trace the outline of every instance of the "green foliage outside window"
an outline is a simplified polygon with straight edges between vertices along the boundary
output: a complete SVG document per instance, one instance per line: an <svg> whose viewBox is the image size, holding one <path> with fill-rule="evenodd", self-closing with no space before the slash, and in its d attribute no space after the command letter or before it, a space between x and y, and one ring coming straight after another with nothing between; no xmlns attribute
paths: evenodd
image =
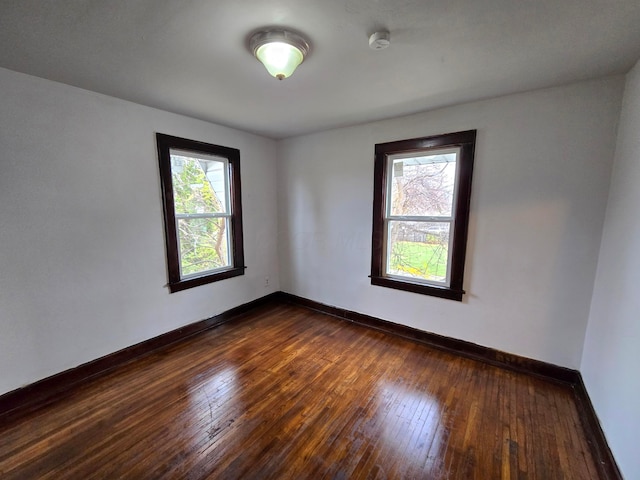
<svg viewBox="0 0 640 480"><path fill-rule="evenodd" d="M440 279L446 277L447 269L447 243L433 241L421 243L417 242L399 241L394 243L391 255L390 269L395 272L407 274L412 277L428 279ZM428 236L429 239L435 236Z"/></svg>
<svg viewBox="0 0 640 480"><path fill-rule="evenodd" d="M218 197L203 169L199 160L182 157L173 157L172 179L174 192L174 202L178 225L182 274L187 275L228 266L228 249L226 236L227 218L222 217L214 218L179 218L185 214L224 213L223 203Z"/></svg>

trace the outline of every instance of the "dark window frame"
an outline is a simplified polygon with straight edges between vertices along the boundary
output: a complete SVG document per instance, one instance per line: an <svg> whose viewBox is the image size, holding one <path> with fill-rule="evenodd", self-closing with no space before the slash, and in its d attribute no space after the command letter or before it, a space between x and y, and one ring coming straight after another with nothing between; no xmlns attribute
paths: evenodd
<svg viewBox="0 0 640 480"><path fill-rule="evenodd" d="M375 144L374 187L371 277L371 284L396 289L454 300L461 301L464 294L463 286L471 195L472 176L475 151L476 129L460 132ZM450 285L446 286L429 285L409 279L386 276L384 263L386 244L385 226L388 173L387 163L389 156L442 148L461 148L458 160L457 194L453 232Z"/></svg>
<svg viewBox="0 0 640 480"><path fill-rule="evenodd" d="M240 150L160 133L156 133L164 216L165 236L168 276L168 286L171 293L237 276L244 274L245 267L244 262L242 216L241 182L240 173ZM182 279L180 275L180 263L176 223L170 154L171 149L180 150L223 157L228 160L231 216L230 220L232 252L231 267L225 270L203 273L203 275Z"/></svg>

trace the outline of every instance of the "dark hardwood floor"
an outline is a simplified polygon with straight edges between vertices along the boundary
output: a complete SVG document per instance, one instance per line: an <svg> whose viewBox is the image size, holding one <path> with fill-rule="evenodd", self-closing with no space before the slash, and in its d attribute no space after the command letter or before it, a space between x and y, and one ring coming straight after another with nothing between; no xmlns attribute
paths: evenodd
<svg viewBox="0 0 640 480"><path fill-rule="evenodd" d="M0 479L116 479L206 478L379 479L594 479L599 477L576 408L571 387L464 358L299 307L275 303L257 309L236 320L132 362L79 387L52 404L0 425Z"/></svg>

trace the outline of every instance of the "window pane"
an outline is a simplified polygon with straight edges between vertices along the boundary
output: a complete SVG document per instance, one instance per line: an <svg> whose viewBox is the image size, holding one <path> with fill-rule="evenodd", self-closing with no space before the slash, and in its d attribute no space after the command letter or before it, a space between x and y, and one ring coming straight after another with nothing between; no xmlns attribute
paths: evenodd
<svg viewBox="0 0 640 480"><path fill-rule="evenodd" d="M199 213L226 213L226 162L214 159L213 155L209 158L198 158L176 151L171 151L171 169L175 210L176 214Z"/></svg>
<svg viewBox="0 0 640 480"><path fill-rule="evenodd" d="M451 216L452 211L456 170L456 162L457 152L448 150L410 158L392 158L391 173L391 215L404 216Z"/></svg>
<svg viewBox="0 0 640 480"><path fill-rule="evenodd" d="M423 222L389 221L387 253L387 274L425 280L430 282L447 283L447 278L450 226L449 222Z"/></svg>
<svg viewBox="0 0 640 480"><path fill-rule="evenodd" d="M230 266L228 251L228 218L183 218L178 220L180 260L182 277L207 271Z"/></svg>

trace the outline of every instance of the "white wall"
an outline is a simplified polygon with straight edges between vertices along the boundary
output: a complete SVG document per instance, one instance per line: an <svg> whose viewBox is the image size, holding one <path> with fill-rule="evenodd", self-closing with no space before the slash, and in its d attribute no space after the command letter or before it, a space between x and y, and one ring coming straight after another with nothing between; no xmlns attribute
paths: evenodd
<svg viewBox="0 0 640 480"><path fill-rule="evenodd" d="M615 143L615 135L624 79L616 77L477 102L415 115L283 140L278 143L281 281L284 291L322 302L426 330L572 368L579 367L596 267ZM465 283L467 294L463 303L369 285L370 268L374 143L466 130L478 129Z"/></svg>
<svg viewBox="0 0 640 480"><path fill-rule="evenodd" d="M279 289L277 247L276 144L272 140L14 72L0 68L0 394L176 328L206 318ZM155 137L156 131L241 149L241 159L246 275L172 294L168 294L161 199ZM264 288L264 276L270 276L270 287Z"/></svg>
<svg viewBox="0 0 640 480"><path fill-rule="evenodd" d="M581 367L582 375L608 441L625 478L640 478L640 460L637 435L640 429L640 298L638 287L640 283L640 223L638 213L640 199L640 61L628 75L624 96L611 186L592 302Z"/></svg>

